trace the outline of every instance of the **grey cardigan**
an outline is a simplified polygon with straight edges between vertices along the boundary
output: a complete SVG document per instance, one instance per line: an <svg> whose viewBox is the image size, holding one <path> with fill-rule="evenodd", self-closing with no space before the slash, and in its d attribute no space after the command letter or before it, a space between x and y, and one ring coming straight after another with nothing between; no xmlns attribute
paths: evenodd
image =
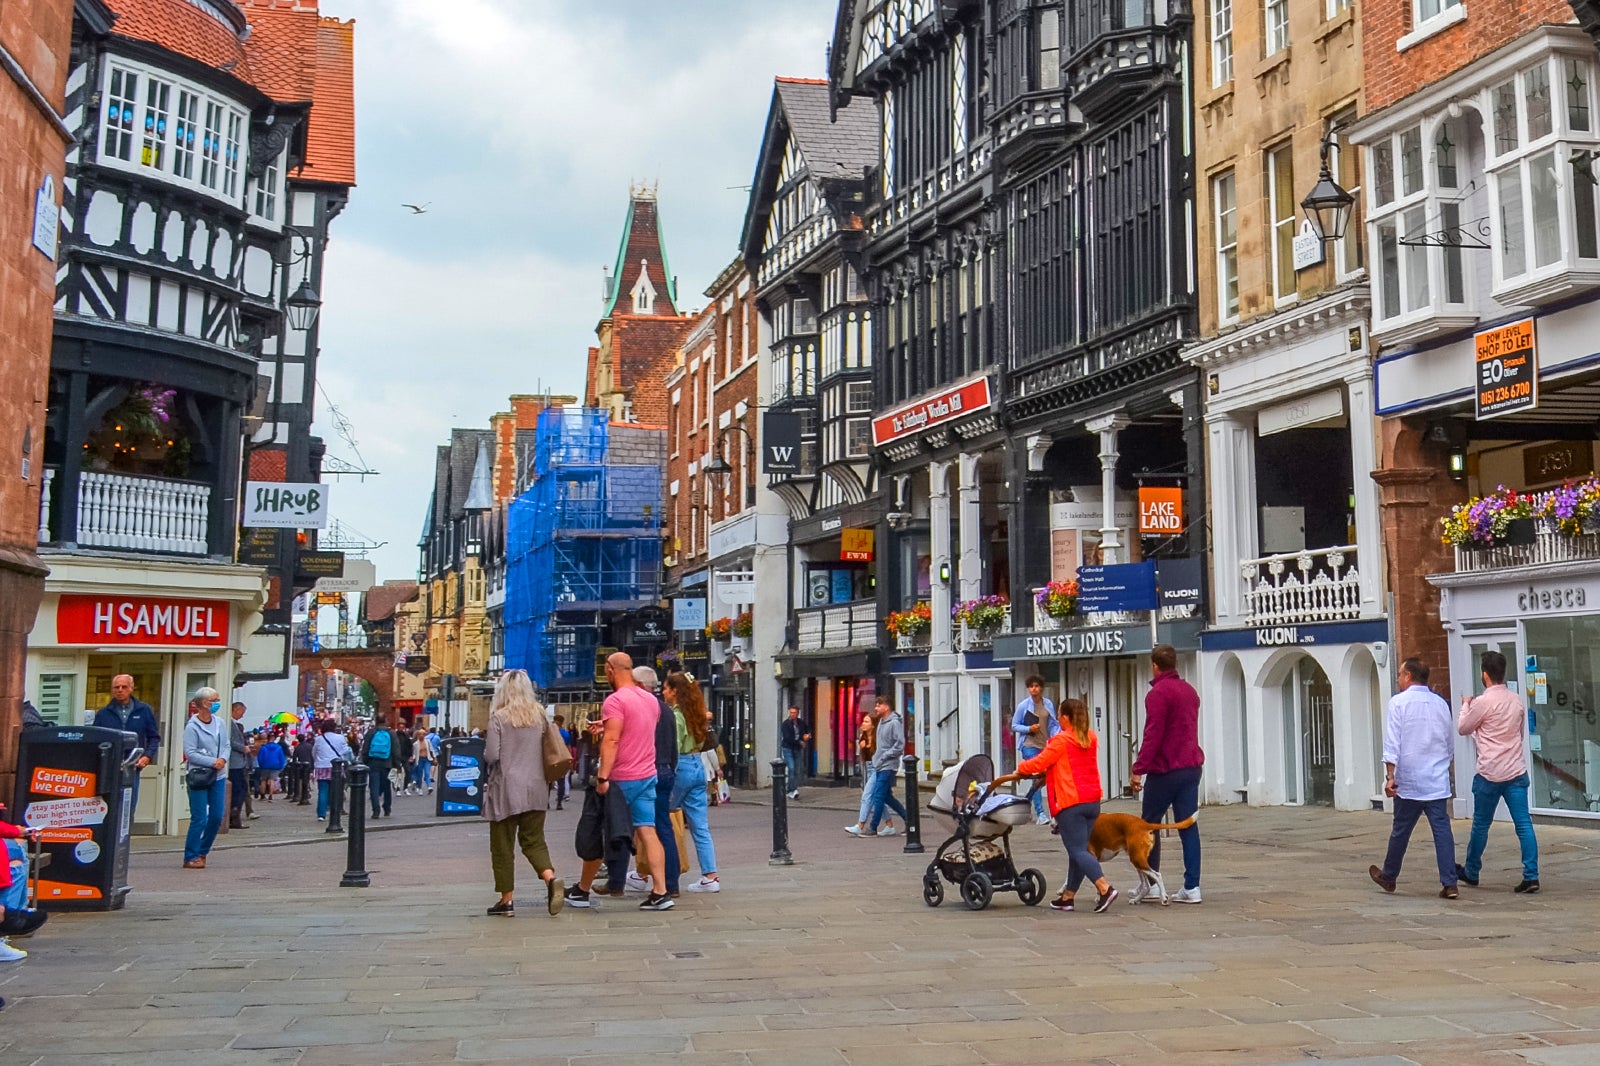
<svg viewBox="0 0 1600 1066"><path fill-rule="evenodd" d="M547 720L541 712L531 726L513 727L502 714L493 714L489 724L483 758L489 775L484 790L483 815L489 821L500 821L526 812L549 810L549 786L545 778L543 763L543 740Z"/></svg>

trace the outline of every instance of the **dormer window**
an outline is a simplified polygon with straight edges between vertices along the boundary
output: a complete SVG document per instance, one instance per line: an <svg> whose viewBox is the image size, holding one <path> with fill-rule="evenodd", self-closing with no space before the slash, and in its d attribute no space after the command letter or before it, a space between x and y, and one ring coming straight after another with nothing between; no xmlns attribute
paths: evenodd
<svg viewBox="0 0 1600 1066"><path fill-rule="evenodd" d="M639 278L632 290L633 314L648 315L653 313L653 308L657 293L650 280L648 272L648 262L641 259L641 269Z"/></svg>

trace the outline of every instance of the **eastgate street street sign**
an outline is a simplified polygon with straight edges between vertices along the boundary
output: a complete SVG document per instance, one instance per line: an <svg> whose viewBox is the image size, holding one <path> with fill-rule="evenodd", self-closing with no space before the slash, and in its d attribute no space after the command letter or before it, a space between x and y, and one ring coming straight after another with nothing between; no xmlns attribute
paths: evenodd
<svg viewBox="0 0 1600 1066"><path fill-rule="evenodd" d="M898 439L910 436L943 423L955 420L988 408L992 402L988 376L984 375L924 400L917 401L898 410L875 418L872 423L873 441L875 447L881 447Z"/></svg>

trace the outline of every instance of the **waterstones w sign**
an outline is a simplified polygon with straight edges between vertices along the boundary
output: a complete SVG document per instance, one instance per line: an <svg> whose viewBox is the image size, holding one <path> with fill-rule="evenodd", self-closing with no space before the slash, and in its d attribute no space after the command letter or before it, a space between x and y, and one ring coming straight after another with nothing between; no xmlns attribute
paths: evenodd
<svg viewBox="0 0 1600 1066"><path fill-rule="evenodd" d="M301 529L325 529L328 521L328 498L329 486L317 483L283 483L250 481L247 486L243 525L246 529L267 527Z"/></svg>
<svg viewBox="0 0 1600 1066"><path fill-rule="evenodd" d="M762 432L763 441L762 452L763 459L762 472L768 474L801 474L801 455L803 428L803 416L797 413L780 411L764 413Z"/></svg>
<svg viewBox="0 0 1600 1066"><path fill-rule="evenodd" d="M873 446L880 447L930 428L985 410L991 406L992 400L988 376L984 375L925 399L917 401L898 410L875 418L872 423Z"/></svg>

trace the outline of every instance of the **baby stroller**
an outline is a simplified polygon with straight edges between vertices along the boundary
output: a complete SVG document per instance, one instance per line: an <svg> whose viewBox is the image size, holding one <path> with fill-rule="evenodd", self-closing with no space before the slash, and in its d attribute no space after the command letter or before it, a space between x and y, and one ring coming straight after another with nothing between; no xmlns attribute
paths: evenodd
<svg viewBox="0 0 1600 1066"><path fill-rule="evenodd" d="M991 758L980 753L945 771L928 808L951 819L955 832L938 847L923 876L923 898L928 907L940 906L944 897L943 880L957 886L968 909L981 910L988 906L994 893L1015 891L1025 905L1036 906L1045 898L1046 884L1043 874L1036 869L1015 870L1009 842L1010 829L1033 820L1031 802L1025 797L993 792L990 785L995 775Z"/></svg>

